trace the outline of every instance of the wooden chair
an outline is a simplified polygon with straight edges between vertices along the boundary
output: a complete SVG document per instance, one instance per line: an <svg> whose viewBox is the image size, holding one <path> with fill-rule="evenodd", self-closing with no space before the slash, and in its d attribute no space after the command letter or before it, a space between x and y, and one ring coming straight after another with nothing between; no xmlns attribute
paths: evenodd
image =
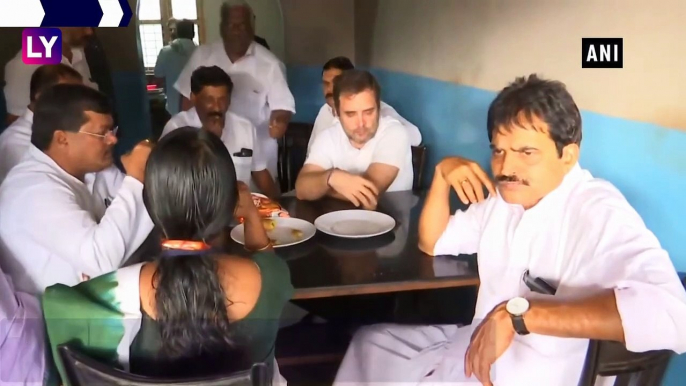
<svg viewBox="0 0 686 386"><path fill-rule="evenodd" d="M426 159L426 154L427 148L424 144L419 146L412 146L412 162L414 175L413 186L413 190L421 190L423 181L423 173L425 165Z"/></svg>
<svg viewBox="0 0 686 386"><path fill-rule="evenodd" d="M66 345L58 346L58 351L65 368L68 383L72 386L89 386L93 385L104 386L118 386L122 385L133 386L150 386L154 385L177 386L269 386L273 383L268 366L263 363L257 363L249 370L226 375L189 379L162 379L135 375L106 365Z"/></svg>

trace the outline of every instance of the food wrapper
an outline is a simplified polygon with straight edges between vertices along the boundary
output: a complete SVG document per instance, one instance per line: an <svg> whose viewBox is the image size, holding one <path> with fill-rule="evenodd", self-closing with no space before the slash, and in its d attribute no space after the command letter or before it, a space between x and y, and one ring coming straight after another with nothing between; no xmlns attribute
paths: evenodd
<svg viewBox="0 0 686 386"><path fill-rule="evenodd" d="M266 218L290 217L288 212L278 203L261 194L256 193L252 193L253 202L257 208L259 213L261 217ZM240 223L243 223L244 219L243 218L239 218Z"/></svg>

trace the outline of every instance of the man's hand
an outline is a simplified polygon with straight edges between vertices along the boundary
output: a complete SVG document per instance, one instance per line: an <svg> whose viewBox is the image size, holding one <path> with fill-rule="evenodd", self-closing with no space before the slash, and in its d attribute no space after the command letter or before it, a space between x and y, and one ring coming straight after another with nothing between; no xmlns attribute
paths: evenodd
<svg viewBox="0 0 686 386"><path fill-rule="evenodd" d="M369 210L375 209L377 205L377 200L379 193L377 188L374 183L363 177L351 174L341 170L332 170L329 179L330 186L338 193L357 207L362 207Z"/></svg>
<svg viewBox="0 0 686 386"><path fill-rule="evenodd" d="M276 110L271 112L269 123L269 131L270 137L277 139L281 138L285 135L292 112L280 110Z"/></svg>
<svg viewBox="0 0 686 386"><path fill-rule="evenodd" d="M143 183L144 183L146 164L152 149L152 145L148 139L137 144L129 153L125 154L120 158L127 175L132 177Z"/></svg>
<svg viewBox="0 0 686 386"><path fill-rule="evenodd" d="M471 338L471 341L466 353L464 362L465 374L468 378L473 375L485 386L493 386L490 377L490 371L493 364L506 350L510 346L515 334L510 315L505 309L505 303L501 303L492 310L475 330Z"/></svg>
<svg viewBox="0 0 686 386"><path fill-rule="evenodd" d="M436 173L442 177L444 181L453 187L463 204L476 203L484 200L483 187L485 186L492 196L496 196L494 184L483 169L476 163L470 160L458 157L449 157L442 160L436 167Z"/></svg>

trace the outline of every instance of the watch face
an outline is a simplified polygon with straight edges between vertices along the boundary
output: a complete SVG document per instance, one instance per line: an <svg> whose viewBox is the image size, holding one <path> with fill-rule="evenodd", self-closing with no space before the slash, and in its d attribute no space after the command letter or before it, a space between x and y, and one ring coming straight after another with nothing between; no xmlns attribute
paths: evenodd
<svg viewBox="0 0 686 386"><path fill-rule="evenodd" d="M529 307L529 303L526 299L521 297L517 297L509 300L506 306L506 310L513 315L520 315L526 312Z"/></svg>

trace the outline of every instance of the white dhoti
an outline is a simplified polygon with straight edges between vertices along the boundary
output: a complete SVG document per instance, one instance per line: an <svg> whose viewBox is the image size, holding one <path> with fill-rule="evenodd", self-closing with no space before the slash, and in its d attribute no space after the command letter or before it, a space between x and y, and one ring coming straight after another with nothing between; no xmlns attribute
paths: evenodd
<svg viewBox="0 0 686 386"><path fill-rule="evenodd" d="M474 386L482 384L473 376L468 379L464 373L464 357L476 324L460 327L454 325L432 326L406 326L385 324L361 328L355 335L339 369L334 386L383 385L409 385ZM508 350L498 359L491 369L491 381L497 386L577 386L585 356L585 349L541 354L526 343L515 340ZM598 378L597 386L610 385L614 382L613 378ZM528 335L535 338L526 342L559 338Z"/></svg>

